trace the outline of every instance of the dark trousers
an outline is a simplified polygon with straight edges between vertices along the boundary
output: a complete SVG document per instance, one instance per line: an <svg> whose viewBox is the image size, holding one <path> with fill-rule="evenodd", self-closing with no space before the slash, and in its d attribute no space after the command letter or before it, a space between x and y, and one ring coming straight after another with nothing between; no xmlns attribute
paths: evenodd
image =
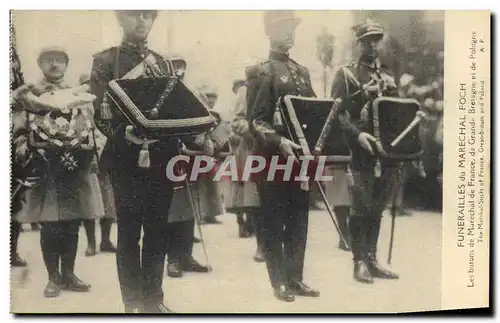
<svg viewBox="0 0 500 323"><path fill-rule="evenodd" d="M277 288L283 284L287 284L292 281L302 281L305 251L306 246L308 223L309 197L309 192L302 191L297 183L284 183L262 182L259 188L259 194L261 201L261 209L263 213L261 219L262 238L268 272L271 284L273 288Z"/></svg>
<svg viewBox="0 0 500 323"><path fill-rule="evenodd" d="M262 218L263 216L262 212L263 208L254 208L250 210L247 213L248 218L253 222L257 244L258 247L262 247L263 243L262 231Z"/></svg>
<svg viewBox="0 0 500 323"><path fill-rule="evenodd" d="M43 259L48 273L49 279L53 279L61 274L63 278L68 277L74 274L75 262L77 253L79 233L80 220L72 220L69 221L42 222L42 227L40 233L40 241ZM58 269L60 265L61 270Z"/></svg>
<svg viewBox="0 0 500 323"><path fill-rule="evenodd" d="M10 224L10 252L11 258L17 256L18 242L21 229L21 224L17 221L11 219Z"/></svg>
<svg viewBox="0 0 500 323"><path fill-rule="evenodd" d="M367 258L376 259L377 247L380 229L382 214L387 204L392 191L392 183L396 169L387 167L383 169L380 177L375 176L373 169L359 170L353 171L354 186L352 186L352 208L351 217L349 223L349 228L351 232L351 244L354 260L367 260Z"/></svg>
<svg viewBox="0 0 500 323"><path fill-rule="evenodd" d="M22 229L21 223L15 220L15 215L20 212L23 206L22 200L23 198L23 192L18 192L11 201L11 209L10 232L10 251L11 257L14 257L17 253L18 242L20 233ZM15 185L12 179L11 181L11 185Z"/></svg>
<svg viewBox="0 0 500 323"><path fill-rule="evenodd" d="M156 306L162 303L164 295L162 287L164 267L166 253L168 212L172 198L172 184L167 181L164 170L154 169L142 170L114 171L112 176L117 212L118 237L117 246L117 268L123 303L127 306ZM138 244L143 230L142 250Z"/></svg>
<svg viewBox="0 0 500 323"><path fill-rule="evenodd" d="M182 221L170 223L168 225L168 229L169 245L167 253L168 257L168 262L171 263L177 262L180 263L187 261L192 255L193 248L194 230L195 223L193 219L188 221Z"/></svg>
<svg viewBox="0 0 500 323"><path fill-rule="evenodd" d="M86 232L88 245L96 248L96 244L95 219L87 219L82 221L84 227ZM111 244L110 236L113 219L109 218L102 218L99 220L101 231L101 243L107 243Z"/></svg>

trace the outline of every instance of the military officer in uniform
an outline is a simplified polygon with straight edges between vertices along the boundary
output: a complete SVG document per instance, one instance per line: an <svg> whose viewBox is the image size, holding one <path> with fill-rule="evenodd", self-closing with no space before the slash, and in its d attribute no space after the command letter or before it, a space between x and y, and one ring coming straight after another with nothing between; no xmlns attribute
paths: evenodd
<svg viewBox="0 0 500 323"><path fill-rule="evenodd" d="M391 182L393 178L395 167L385 160L380 164L374 156L372 145L376 140L370 133L370 122L367 110L371 101L378 95L395 96L397 91L393 78L387 73L387 69L381 66L378 56L379 41L384 37L383 26L369 19L364 23L359 25L354 28L359 49L361 53L358 60L338 70L335 75L332 86L332 97L337 98L342 98L344 103L337 119L345 133L352 153L352 162L353 184L351 189L352 197L352 211L350 215L349 226L351 237L351 249L354 257L354 279L363 283L373 283L373 277L392 279L397 279L398 275L380 265L377 261L377 249L382 213L390 194Z"/></svg>
<svg viewBox="0 0 500 323"><path fill-rule="evenodd" d="M270 156L280 154L284 156L294 156L294 150L301 147L285 137L285 133L278 123L273 123L277 101L280 97L288 94L315 97L308 70L291 59L288 54L294 43L295 30L300 20L290 11L267 11L264 16L265 31L269 39L271 48L268 61L248 68L246 74L248 84L247 97L249 124L257 142L256 151ZM294 301L296 295L317 297L320 293L303 283L303 269L307 235L309 203L309 192L301 190L299 183L274 181L270 183L264 180L259 182L259 192L263 209L262 220L262 232L266 263L271 284L274 290L274 295L280 300L289 302Z"/></svg>
<svg viewBox="0 0 500 323"><path fill-rule="evenodd" d="M138 11L117 11L117 17L124 34L122 43L118 46L109 48L95 55L91 75L91 92L97 96L95 103L97 114L96 122L101 130L108 138L108 143L101 161L108 164L116 201L118 231L117 254L117 267L123 302L127 313L165 313L169 311L163 303L164 296L162 288L167 239L168 210L172 199L173 184L166 179L165 168L169 159L177 154L177 144L173 142L157 142L155 149L151 149L151 164L149 168L139 167L138 158L141 147L128 142L124 134L125 125L120 122L117 109L103 97L109 80L121 78L130 71L140 71L135 77L158 77L172 75L169 66L161 56L147 48L147 37L157 16L157 11L136 10ZM141 251L139 244L142 228L144 232Z"/></svg>

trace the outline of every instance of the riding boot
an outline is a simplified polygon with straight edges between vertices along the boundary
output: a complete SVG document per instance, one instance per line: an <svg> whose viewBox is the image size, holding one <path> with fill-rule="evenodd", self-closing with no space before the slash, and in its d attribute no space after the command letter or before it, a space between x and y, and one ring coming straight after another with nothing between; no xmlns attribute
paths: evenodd
<svg viewBox="0 0 500 323"><path fill-rule="evenodd" d="M353 254L354 267L353 274L354 279L362 283L373 283L373 278L368 270L364 252L365 248L364 237L364 218L360 216L354 216L350 218L349 227L350 234L351 238L351 250Z"/></svg>
<svg viewBox="0 0 500 323"><path fill-rule="evenodd" d="M88 220L83 220L83 225L86 233L87 239L87 245L88 243L87 249L85 252L85 256L89 257L92 256L96 255L96 238L95 225L95 221L92 219L86 219Z"/></svg>
<svg viewBox="0 0 500 323"><path fill-rule="evenodd" d="M390 279L398 279L399 275L383 267L378 263L377 258L377 248L378 240L380 232L381 221L381 217L367 217L366 220L367 221L366 228L366 235L367 259L368 269L373 277L383 278Z"/></svg>
<svg viewBox="0 0 500 323"><path fill-rule="evenodd" d="M336 215L339 222L339 228L341 233L346 240L347 243L350 244L349 232L348 228L349 210L349 206L345 206L344 205L340 206L335 206L334 209L335 215ZM350 251L349 245L346 245L342 239L340 239L339 244L339 249L347 251Z"/></svg>
<svg viewBox="0 0 500 323"><path fill-rule="evenodd" d="M252 214L252 212L246 212L245 229L248 234L249 237L254 235L255 231L255 220Z"/></svg>
<svg viewBox="0 0 500 323"><path fill-rule="evenodd" d="M59 275L59 269L60 257L62 246L62 233L59 227L59 223L55 222L44 222L42 226L40 234L40 243L42 252L42 256L46 267L49 279L55 277Z"/></svg>
<svg viewBox="0 0 500 323"><path fill-rule="evenodd" d="M250 220L253 223L254 227L255 234L257 247L254 256L254 261L259 262L265 262L264 253L263 241L262 236L261 219L259 218L260 214L259 215L259 210L253 210L249 212L248 211L247 215Z"/></svg>
<svg viewBox="0 0 500 323"><path fill-rule="evenodd" d="M90 285L80 280L75 274L75 263L77 254L79 234L79 225L78 221L68 221L64 225L62 234L64 238L61 255L61 267L62 289L65 290L81 292L85 292L90 289Z"/></svg>
<svg viewBox="0 0 500 323"><path fill-rule="evenodd" d="M368 254L372 254L376 255L377 251L378 242L380 231L381 221L381 217L370 216L365 218L365 236L366 250Z"/></svg>
<svg viewBox="0 0 500 323"><path fill-rule="evenodd" d="M22 259L19 255L17 251L18 247L18 243L21 225L19 222L11 220L10 225L11 240L10 243L10 260L11 266L16 267L23 267L27 266L27 265L26 261Z"/></svg>
<svg viewBox="0 0 500 323"><path fill-rule="evenodd" d="M112 223L113 220L109 218L102 218L100 221L101 233L101 237L100 250L103 252L116 253L116 248L113 244L110 239L110 235Z"/></svg>
<svg viewBox="0 0 500 323"><path fill-rule="evenodd" d="M59 223L55 222L44 222L42 226L40 234L40 244L43 258L48 275L48 282L44 290L44 297L55 297L59 296L61 289L60 275L59 268L60 252L62 245L62 238Z"/></svg>
<svg viewBox="0 0 500 323"><path fill-rule="evenodd" d="M244 214L242 213L237 213L237 220L239 236L240 238L244 238L248 237L248 233L245 226Z"/></svg>

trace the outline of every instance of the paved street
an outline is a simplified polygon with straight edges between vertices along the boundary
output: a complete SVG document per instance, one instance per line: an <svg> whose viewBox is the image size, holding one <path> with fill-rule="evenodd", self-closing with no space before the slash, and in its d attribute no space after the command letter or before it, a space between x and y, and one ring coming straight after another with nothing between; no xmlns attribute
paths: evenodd
<svg viewBox="0 0 500 323"><path fill-rule="evenodd" d="M274 298L268 280L265 264L255 263L252 258L255 246L254 239L238 239L235 215L228 214L221 217L224 225L203 225L210 261L214 271L208 274L189 273L180 279L165 278L164 285L167 305L179 313L284 313L289 312L306 313L387 312L438 309L440 304L441 250L441 216L435 213L415 211L412 216L402 216L397 218L392 268L402 276L398 281L378 280L372 285L365 285L353 282L351 254L337 249L338 238L326 211L311 211L305 270L305 282L321 290L321 297L316 299L299 298L293 303L283 303ZM121 302L114 255L100 254L91 258L85 258L86 238L82 227L80 236L79 253L76 266L78 275L93 286L90 293L63 292L59 298L45 299L42 294L47 278L40 251L38 232L33 232L26 226L20 238L20 253L29 263L28 271L17 268L12 270L12 311L18 313L123 313ZM379 246L379 261L384 264L387 260L390 224L390 216L385 214ZM200 244L195 244L195 257L201 262L205 262ZM113 227L113 237L116 242L116 228Z"/></svg>

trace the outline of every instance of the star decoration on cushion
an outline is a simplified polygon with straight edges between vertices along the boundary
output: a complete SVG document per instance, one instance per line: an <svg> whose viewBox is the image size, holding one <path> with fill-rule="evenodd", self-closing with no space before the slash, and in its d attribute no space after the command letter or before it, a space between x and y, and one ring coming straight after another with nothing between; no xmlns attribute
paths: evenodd
<svg viewBox="0 0 500 323"><path fill-rule="evenodd" d="M59 127L61 128L66 127L70 124L69 123L67 119L63 117L59 117L55 119L55 124Z"/></svg>
<svg viewBox="0 0 500 323"><path fill-rule="evenodd" d="M61 162L62 166L68 170L72 171L78 168L78 164L77 160L75 160L74 156L70 153L69 152L65 152L61 158Z"/></svg>

